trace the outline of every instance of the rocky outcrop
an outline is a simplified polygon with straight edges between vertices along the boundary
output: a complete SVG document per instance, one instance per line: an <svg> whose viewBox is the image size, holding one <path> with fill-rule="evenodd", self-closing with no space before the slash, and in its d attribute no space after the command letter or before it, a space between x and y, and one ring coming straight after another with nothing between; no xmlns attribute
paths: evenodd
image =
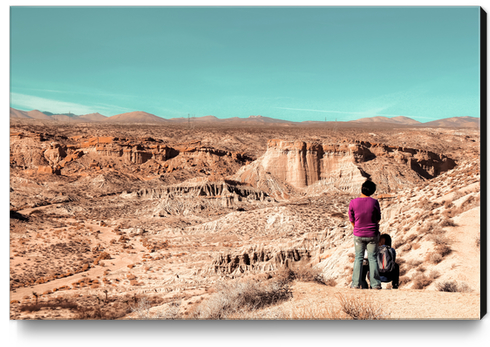
<svg viewBox="0 0 490 347"><path fill-rule="evenodd" d="M29 169L44 173L60 173L64 175L79 174L86 174L86 171L97 171L108 169L124 172L140 172L143 176L158 177L162 175L174 173L175 178L170 178L170 183L181 182L192 177L203 176L222 178L235 172L241 166L253 160L242 153L222 150L207 146L203 146L200 141L171 145L161 140L156 140L150 137L132 139L109 136L88 137L80 136L73 136L69 138L47 134L33 133L27 132L11 132L11 167L23 170Z"/></svg>
<svg viewBox="0 0 490 347"><path fill-rule="evenodd" d="M220 254L213 262L210 268L211 271L221 275L239 276L243 273L258 273L262 272L273 271L281 267L293 267L299 263L303 264L309 262L311 257L311 252L306 248L283 248L279 247L272 249L265 248L262 246L254 246L249 248L229 253Z"/></svg>
<svg viewBox="0 0 490 347"><path fill-rule="evenodd" d="M383 144L361 142L360 144L363 146L377 157L384 157L391 158L400 164L406 165L418 174L426 179L430 179L435 177L446 171L453 169L456 165L454 160L442 154L437 154L433 152L404 147L383 145Z"/></svg>
<svg viewBox="0 0 490 347"><path fill-rule="evenodd" d="M320 181L324 185L331 186L343 191L357 193L362 182L384 166L380 165L372 171L370 166L363 164L381 158L387 159L388 165L401 166L412 171L414 176L426 179L434 178L442 172L452 169L456 165L454 161L448 157L427 151L362 142L329 144L321 143L309 143L301 141L269 140L266 153L253 164L243 167L233 178L267 191L265 185L271 179L265 177L269 175L278 181L277 185L286 184L298 189L302 189L313 185ZM389 187L391 182L382 182Z"/></svg>
<svg viewBox="0 0 490 347"><path fill-rule="evenodd" d="M142 189L135 194L139 197L155 199L170 195L179 195L188 194L196 197L201 196L213 197L220 196L227 196L234 195L240 198L245 198L262 201L266 199L269 196L264 192L251 187L231 185L225 182L203 182L201 183L186 183L168 186L152 189Z"/></svg>

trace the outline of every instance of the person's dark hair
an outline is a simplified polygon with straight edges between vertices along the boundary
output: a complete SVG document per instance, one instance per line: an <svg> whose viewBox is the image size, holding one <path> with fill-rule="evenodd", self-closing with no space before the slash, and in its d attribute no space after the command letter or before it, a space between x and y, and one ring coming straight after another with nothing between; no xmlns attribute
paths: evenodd
<svg viewBox="0 0 490 347"><path fill-rule="evenodd" d="M366 195L367 196L371 196L376 190L376 184L373 182L369 180L366 180L362 185L361 190L362 194Z"/></svg>
<svg viewBox="0 0 490 347"><path fill-rule="evenodd" d="M390 247L392 246L392 240L390 236L391 235L385 234L381 234L380 237L380 241L382 238L386 241L385 242L384 244Z"/></svg>

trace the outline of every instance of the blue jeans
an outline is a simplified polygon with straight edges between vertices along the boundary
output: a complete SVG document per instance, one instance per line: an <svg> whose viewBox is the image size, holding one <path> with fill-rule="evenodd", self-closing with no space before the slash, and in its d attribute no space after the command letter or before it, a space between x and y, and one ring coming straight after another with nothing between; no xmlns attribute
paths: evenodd
<svg viewBox="0 0 490 347"><path fill-rule="evenodd" d="M354 236L355 257L354 264L352 279L352 287L358 288L361 284L362 280L362 265L364 257L364 252L367 248L368 254L369 269L373 269L373 271L370 271L370 282L372 288L381 288L381 283L378 270L377 258L378 248L378 240L379 236L371 237L362 237Z"/></svg>

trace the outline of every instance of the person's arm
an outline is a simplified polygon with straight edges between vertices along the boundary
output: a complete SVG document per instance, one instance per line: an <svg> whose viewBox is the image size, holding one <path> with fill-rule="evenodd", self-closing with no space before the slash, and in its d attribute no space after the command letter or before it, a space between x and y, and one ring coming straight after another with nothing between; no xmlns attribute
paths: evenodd
<svg viewBox="0 0 490 347"><path fill-rule="evenodd" d="M376 223L379 224L381 219L381 214L379 202L377 199L375 204L376 218Z"/></svg>
<svg viewBox="0 0 490 347"><path fill-rule="evenodd" d="M348 212L350 222L353 228L355 227L355 216L354 211L351 205L351 203L349 203L349 207Z"/></svg>

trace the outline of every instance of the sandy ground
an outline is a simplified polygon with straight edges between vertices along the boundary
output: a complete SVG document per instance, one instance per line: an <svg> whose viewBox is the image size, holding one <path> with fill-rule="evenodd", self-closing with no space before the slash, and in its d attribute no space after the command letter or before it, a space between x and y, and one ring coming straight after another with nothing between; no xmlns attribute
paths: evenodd
<svg viewBox="0 0 490 347"><path fill-rule="evenodd" d="M338 309L340 307L338 298L339 294L347 297L352 296L366 299L366 301L380 306L387 319L400 320L448 320L461 319L470 320L479 319L480 293L452 293L421 290L400 289L396 290L356 290L348 288L334 288L315 283L295 282L293 286L293 298L277 307L286 313L293 311L297 314L305 313L306 317L315 315L317 319L325 319L326 308Z"/></svg>

